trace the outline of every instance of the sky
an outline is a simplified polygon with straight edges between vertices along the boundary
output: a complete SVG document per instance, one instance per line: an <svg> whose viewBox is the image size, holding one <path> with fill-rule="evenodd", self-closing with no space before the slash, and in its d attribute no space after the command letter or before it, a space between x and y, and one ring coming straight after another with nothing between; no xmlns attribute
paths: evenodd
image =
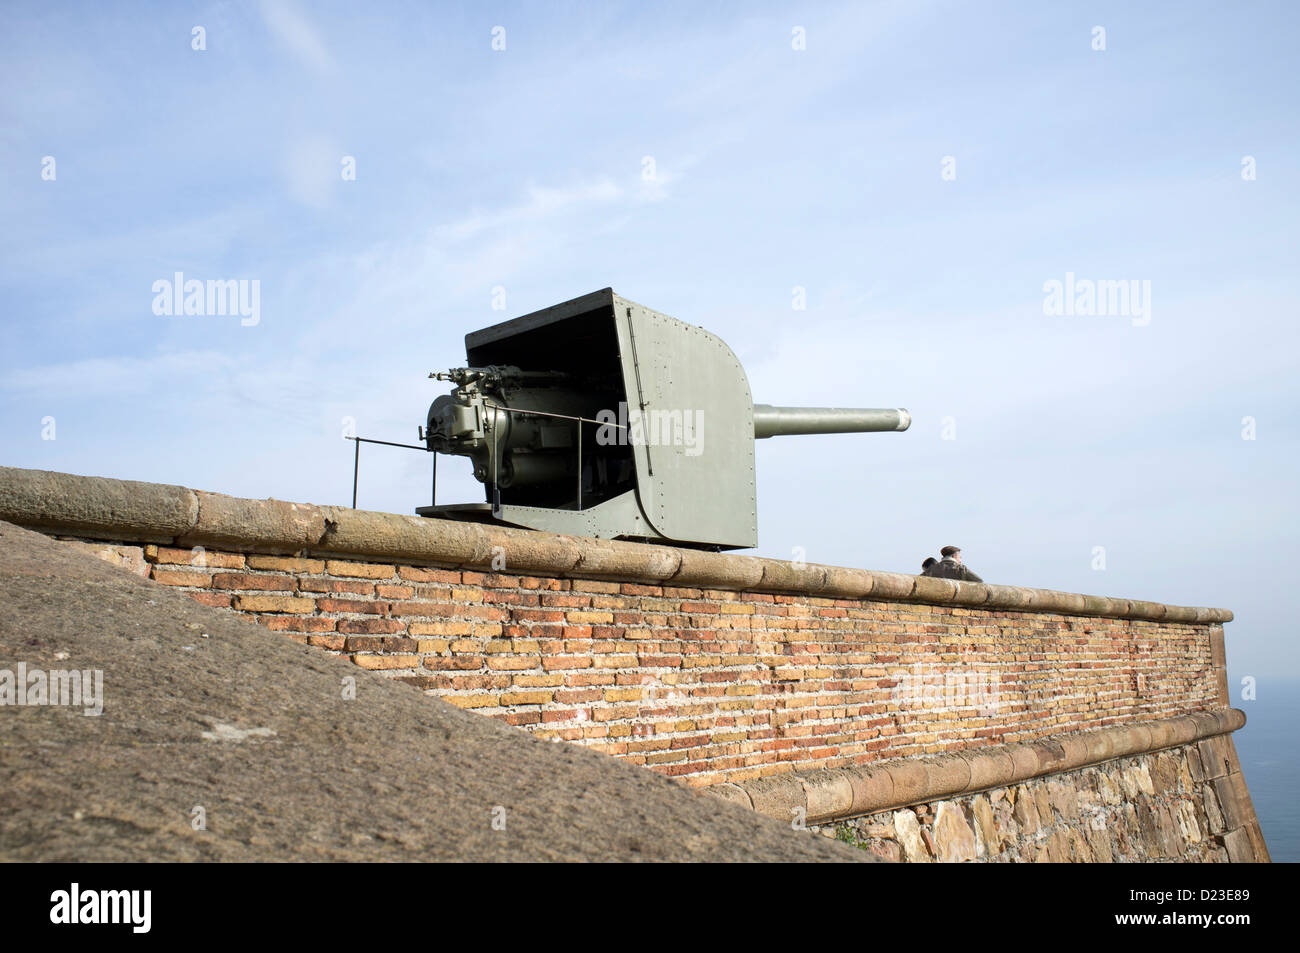
<svg viewBox="0 0 1300 953"><path fill-rule="evenodd" d="M426 374L464 364L464 333L602 288L719 334L740 357L758 403L909 408L915 421L908 433L767 439L757 445L760 555L909 573L948 543L987 581L1233 609L1226 639L1234 690L1251 677L1262 692L1300 674L1288 564L1297 536L1297 236L1300 7L1289 3L406 4L402 3L5 4L0 11L0 419L5 465L177 484L242 496L346 505L352 490L351 424L361 436L413 443L430 401L447 389ZM407 514L429 499L429 457L415 451L366 446L361 459L359 506ZM157 315L155 282L186 279L258 281L257 315ZM1051 282L1123 282L1135 292L1124 314L1051 306ZM465 459L442 458L439 502L482 500Z"/></svg>

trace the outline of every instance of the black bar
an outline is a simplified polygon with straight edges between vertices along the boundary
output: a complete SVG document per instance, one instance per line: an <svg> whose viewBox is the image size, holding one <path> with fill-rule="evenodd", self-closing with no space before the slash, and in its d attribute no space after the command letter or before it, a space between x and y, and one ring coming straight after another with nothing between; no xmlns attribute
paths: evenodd
<svg viewBox="0 0 1300 953"><path fill-rule="evenodd" d="M429 447L421 445L412 445L379 440L368 438L352 437L354 441L364 442L405 448L421 450L429 453Z"/></svg>
<svg viewBox="0 0 1300 953"><path fill-rule="evenodd" d="M361 442L404 448L421 450L432 453L431 448L421 445L412 445L374 439L353 436L345 439L352 439L355 445L354 464L354 481L352 503L352 508L356 510L357 500L359 462L359 450ZM436 453L435 456L434 469L435 495L436 493Z"/></svg>

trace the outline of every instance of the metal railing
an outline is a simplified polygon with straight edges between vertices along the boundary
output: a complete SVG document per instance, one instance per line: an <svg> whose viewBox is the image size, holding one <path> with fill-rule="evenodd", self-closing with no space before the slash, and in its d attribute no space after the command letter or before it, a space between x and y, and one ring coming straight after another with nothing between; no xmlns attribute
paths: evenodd
<svg viewBox="0 0 1300 953"><path fill-rule="evenodd" d="M498 412L512 413L524 416L540 416L575 421L577 433L577 511L582 511L582 424L587 423L624 430L630 429L628 425L601 421L586 417L534 410L512 408L497 404L488 404L493 413L493 459L494 469L492 485L493 489L492 509L494 517L500 514L500 493L498 487L496 467L499 462L499 452L496 442ZM356 509L359 477L359 453L361 443L367 443L425 451L433 454L431 497L430 505L436 505L436 490L437 452L425 445L413 445L381 440L353 436L344 438L354 441L354 476L351 508Z"/></svg>
<svg viewBox="0 0 1300 953"><path fill-rule="evenodd" d="M433 483L432 492L436 497L436 466L437 454L426 446L404 444L393 442L353 436L344 438L354 441L355 445L354 464L354 478L352 496L352 508L356 510L359 469L359 452L361 443L370 443L403 448L420 450L433 453Z"/></svg>

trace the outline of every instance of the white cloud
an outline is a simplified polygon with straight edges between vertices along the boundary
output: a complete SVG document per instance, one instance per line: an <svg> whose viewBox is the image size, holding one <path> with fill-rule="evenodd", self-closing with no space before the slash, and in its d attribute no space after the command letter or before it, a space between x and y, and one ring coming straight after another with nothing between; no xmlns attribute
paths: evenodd
<svg viewBox="0 0 1300 953"><path fill-rule="evenodd" d="M294 4L284 0L265 0L261 8L264 21L276 36L298 60L320 72L330 72L333 68L333 60L316 28Z"/></svg>
<svg viewBox="0 0 1300 953"><path fill-rule="evenodd" d="M89 398L101 398L105 395L131 396L155 392L161 382L173 379L209 379L234 365L231 357L215 351L182 351L143 357L102 357L17 369L0 378L0 389L17 394L41 394L84 395Z"/></svg>
<svg viewBox="0 0 1300 953"><path fill-rule="evenodd" d="M493 212L476 212L458 221L437 227L433 235L440 241L457 242L469 240L485 232L520 228L533 225L567 211L578 209L586 205L613 201L622 197L624 191L607 177L584 184L562 188L529 186L527 202Z"/></svg>

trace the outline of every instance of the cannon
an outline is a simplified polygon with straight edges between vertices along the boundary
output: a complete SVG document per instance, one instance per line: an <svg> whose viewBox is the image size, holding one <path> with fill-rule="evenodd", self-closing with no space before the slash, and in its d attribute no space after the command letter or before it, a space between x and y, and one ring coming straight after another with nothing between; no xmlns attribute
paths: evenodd
<svg viewBox="0 0 1300 953"><path fill-rule="evenodd" d="M745 548L757 545L754 440L786 435L905 431L911 423L907 410L780 407L753 404L746 374L730 348L712 333L632 302L605 289L466 335L467 366L428 375L456 386L431 404L422 433L429 451L468 457L486 492L486 502L418 507L421 516L485 521L575 535L659 542L713 550Z"/></svg>

